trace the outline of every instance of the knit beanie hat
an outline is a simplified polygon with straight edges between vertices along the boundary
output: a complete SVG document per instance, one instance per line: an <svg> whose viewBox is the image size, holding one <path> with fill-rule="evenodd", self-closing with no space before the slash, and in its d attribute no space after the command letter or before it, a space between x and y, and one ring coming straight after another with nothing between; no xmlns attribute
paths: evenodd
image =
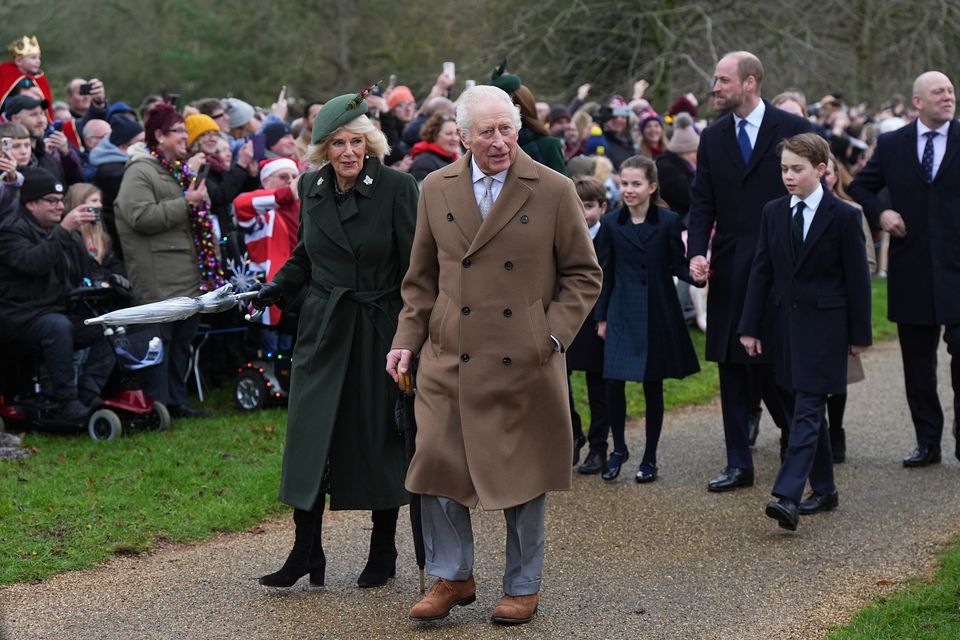
<svg viewBox="0 0 960 640"><path fill-rule="evenodd" d="M605 155L607 143L600 126L595 124L591 127L585 150L586 155Z"/></svg>
<svg viewBox="0 0 960 640"><path fill-rule="evenodd" d="M60 183L52 173L41 167L37 167L25 171L24 180L20 190L20 202L25 203L37 200L51 194L65 194L64 186Z"/></svg>
<svg viewBox="0 0 960 640"><path fill-rule="evenodd" d="M250 104L241 100L234 98L227 98L225 102L226 103L225 110L228 116L228 124L231 129L242 127L250 121L255 115L255 110Z"/></svg>
<svg viewBox="0 0 960 640"><path fill-rule="evenodd" d="M143 127L139 123L124 116L118 116L110 122L112 129L109 138L110 143L117 147L128 144L131 140L143 131Z"/></svg>
<svg viewBox="0 0 960 640"><path fill-rule="evenodd" d="M698 111L697 107L686 95L678 97L674 100L669 109L668 114L672 116L675 116L681 113L686 113L693 117L697 117Z"/></svg>
<svg viewBox="0 0 960 640"><path fill-rule="evenodd" d="M388 99L388 108L392 111L400 102L416 102L415 98L411 90L406 85L399 85L392 91Z"/></svg>
<svg viewBox="0 0 960 640"><path fill-rule="evenodd" d="M220 129L216 122L209 116L204 114L193 114L186 117L185 124L188 135L188 146L192 146L197 139L206 133L211 132L220 133Z"/></svg>
<svg viewBox="0 0 960 640"><path fill-rule="evenodd" d="M692 117L687 112L682 112L677 114L674 120L674 131L667 147L669 151L678 154L682 154L697 151L700 140L700 135L694 130Z"/></svg>
<svg viewBox="0 0 960 640"><path fill-rule="evenodd" d="M291 134L291 129L286 123L273 122L263 128L262 131L265 137L265 148L269 150L282 138L286 135Z"/></svg>

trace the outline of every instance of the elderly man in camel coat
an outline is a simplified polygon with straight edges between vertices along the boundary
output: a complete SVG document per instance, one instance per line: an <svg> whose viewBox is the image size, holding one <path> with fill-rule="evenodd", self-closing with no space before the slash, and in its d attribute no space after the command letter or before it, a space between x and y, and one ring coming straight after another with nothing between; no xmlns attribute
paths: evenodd
<svg viewBox="0 0 960 640"><path fill-rule="evenodd" d="M453 606L474 602L473 545L469 508L504 510L507 526L506 566L502 597L492 616L497 623L529 622L538 607L543 553L545 492L571 489L572 441L563 349L570 344L600 292L601 274L573 182L518 151L519 113L506 94L494 86L477 86L464 93L456 115L463 144L470 152L453 164L428 175L422 189L410 266L401 288L404 306L386 367L391 376L409 369L412 354L420 353L416 410L418 424L417 451L409 467L406 485L411 492L423 494L423 519L428 572L439 579L409 614L416 621L443 619Z"/></svg>

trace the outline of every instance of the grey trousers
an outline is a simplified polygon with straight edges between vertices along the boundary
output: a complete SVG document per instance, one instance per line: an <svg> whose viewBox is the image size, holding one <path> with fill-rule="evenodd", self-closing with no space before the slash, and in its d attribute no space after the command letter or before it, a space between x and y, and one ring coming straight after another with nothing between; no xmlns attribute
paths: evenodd
<svg viewBox="0 0 960 640"><path fill-rule="evenodd" d="M449 498L423 495L421 499L421 511L426 557L426 573L449 580L465 580L473 574L474 554L474 542L469 509ZM503 593L513 596L530 595L540 592L544 547L545 494L528 502L503 510L507 528L506 565L503 580Z"/></svg>

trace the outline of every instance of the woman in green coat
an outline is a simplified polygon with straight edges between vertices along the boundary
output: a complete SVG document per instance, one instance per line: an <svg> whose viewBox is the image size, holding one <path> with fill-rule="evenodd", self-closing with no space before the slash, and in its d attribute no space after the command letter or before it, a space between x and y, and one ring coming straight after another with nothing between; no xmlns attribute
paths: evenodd
<svg viewBox="0 0 960 640"><path fill-rule="evenodd" d="M394 574L397 552L394 540L399 506L408 502L404 484L406 465L401 436L392 420L396 388L382 368L402 305L399 288L407 267L415 227L418 192L415 179L381 164L389 148L383 134L367 119L364 95L348 94L327 102L314 122L309 161L321 169L304 174L299 181L300 211L299 243L290 259L261 290L254 305L263 306L290 299L306 288L293 358L287 432L279 498L294 508L295 543L282 569L259 579L265 586L289 587L309 572L312 585L324 584L325 557L322 550L321 526L326 494L330 495L330 509L371 509L373 525L368 561L358 580L359 587L381 586Z"/></svg>

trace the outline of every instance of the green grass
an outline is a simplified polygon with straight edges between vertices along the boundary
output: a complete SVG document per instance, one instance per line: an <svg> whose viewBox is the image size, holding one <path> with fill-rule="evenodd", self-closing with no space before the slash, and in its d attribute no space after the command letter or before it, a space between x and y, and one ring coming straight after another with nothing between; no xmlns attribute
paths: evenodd
<svg viewBox="0 0 960 640"><path fill-rule="evenodd" d="M881 597L873 604L862 610L850 624L835 630L829 635L829 640L941 640L949 638L960 638L960 547L955 546L940 555L940 567L930 581L913 580L905 588L890 596Z"/></svg>
<svg viewBox="0 0 960 640"><path fill-rule="evenodd" d="M130 434L112 442L95 443L83 435L64 436L28 434L24 443L37 451L27 459L0 462L0 486L7 487L0 498L0 584L45 578L51 574L90 567L115 555L148 551L159 542L191 542L205 539L219 531L242 530L288 509L276 500L286 421L284 409L244 415L233 408L227 390L220 390L209 402L218 414L215 418L178 421L170 432ZM665 382L666 408L710 402L719 390L716 363L701 361L702 371L692 377ZM895 328L885 320L886 288L883 282L874 284L875 341L895 338ZM643 416L642 386L628 384L628 414L634 419ZM575 398L581 416L589 420L582 372L573 377ZM704 336L700 331L690 331L698 355L704 353Z"/></svg>

